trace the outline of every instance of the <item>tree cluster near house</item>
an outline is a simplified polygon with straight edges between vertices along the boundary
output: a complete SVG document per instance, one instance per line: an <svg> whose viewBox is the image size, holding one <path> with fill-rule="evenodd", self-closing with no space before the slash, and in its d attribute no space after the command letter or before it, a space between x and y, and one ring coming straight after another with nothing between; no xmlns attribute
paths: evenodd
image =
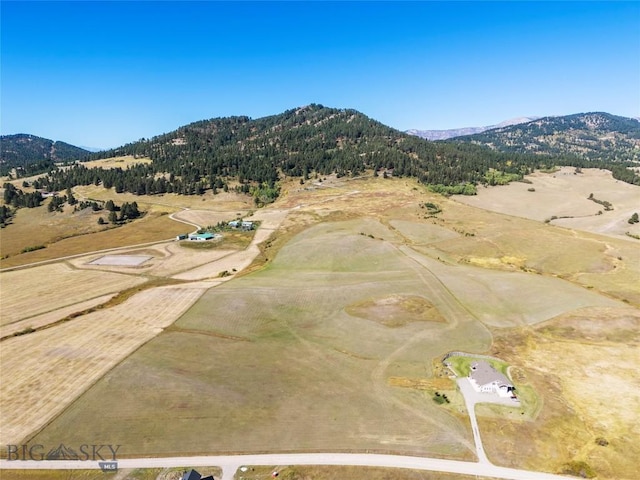
<svg viewBox="0 0 640 480"><path fill-rule="evenodd" d="M108 200L105 204L104 208L109 211L108 218L109 222L115 224L124 222L128 220L133 220L140 217L143 213L139 209L137 202L124 202L120 207L111 200Z"/></svg>
<svg viewBox="0 0 640 480"><path fill-rule="evenodd" d="M10 205L16 208L26 207L27 208L33 208L39 206L43 200L42 194L38 191L29 193L24 192L10 183L6 183L3 185L4 193L3 198L6 205Z"/></svg>

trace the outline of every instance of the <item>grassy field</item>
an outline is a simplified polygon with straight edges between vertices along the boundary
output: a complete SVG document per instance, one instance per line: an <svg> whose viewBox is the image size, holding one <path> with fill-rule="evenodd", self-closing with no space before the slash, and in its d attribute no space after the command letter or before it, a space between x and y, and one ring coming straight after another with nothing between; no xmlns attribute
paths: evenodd
<svg viewBox="0 0 640 480"><path fill-rule="evenodd" d="M388 327L371 320L348 315L344 309L355 302L395 295L425 296L423 284L412 280L414 263L387 243L359 235L366 222L326 223L297 236L265 270L211 290L182 319L122 363L34 439L41 442L51 442L74 423L78 438L97 430L115 442L127 445L131 455L176 452L292 450L320 449L428 452L438 455L470 458L470 433L462 418L437 407L419 391L388 386L388 376L415 376L423 374L433 357L462 344L470 350L486 350L490 340L481 325L470 323L454 330L445 322L413 322L400 327ZM105 402L117 390L118 399L110 410L96 417L97 401ZM164 435L156 436L148 427L162 417ZM426 300L446 311L448 306L435 296ZM134 419L128 412L138 411L144 404L144 411ZM138 386L131 395L124 393L134 384ZM322 249L333 252L333 256L323 255Z"/></svg>
<svg viewBox="0 0 640 480"><path fill-rule="evenodd" d="M2 273L2 314L0 318L0 325L5 325L32 317L43 313L50 312L110 293L114 293L144 282L144 279L108 272L77 270L61 263L50 265L35 267L31 269Z"/></svg>
<svg viewBox="0 0 640 480"><path fill-rule="evenodd" d="M127 356L170 324L202 294L202 288L174 287L166 287L143 291L111 309L100 310L51 328L3 341L0 351L0 423L2 427L0 434L1 444L17 443L60 413L88 387Z"/></svg>
<svg viewBox="0 0 640 480"><path fill-rule="evenodd" d="M76 255L104 249L128 246L150 242L156 242L173 239L177 234L184 233L185 225L171 220L168 215L156 214L148 214L143 218L116 228L110 228L96 233L69 237L57 241L51 240L56 243L49 244L39 237L21 233L18 229L11 231L15 224L3 230L2 244L11 235L18 235L22 238L14 241L22 245L44 244L46 248L22 254L16 254L2 260L0 266L5 268L64 257L70 255ZM35 242L33 238L39 238Z"/></svg>
<svg viewBox="0 0 640 480"><path fill-rule="evenodd" d="M587 305L616 308L624 305L553 277L444 263L405 246L401 229L391 230L374 217L336 222L323 222L292 237L264 269L207 292L177 323L125 360L32 440L50 444L75 425L78 439L99 430L107 441L126 444L131 455L248 451L330 450L361 450L405 452L473 459L470 433L462 411L436 405L427 389L401 387L402 379L432 378L432 360L451 350L489 351L493 339L485 325L517 326L540 322ZM402 322L381 323L379 313L392 311ZM154 431L160 418L165 433L160 437ZM115 406L99 415L101 401ZM425 312L438 315L414 321ZM522 302L512 300L518 291ZM503 319L504 312L511 312L511 318ZM480 303L490 293L490 302ZM462 237L473 243L476 237ZM130 412L141 412L132 419Z"/></svg>
<svg viewBox="0 0 640 480"><path fill-rule="evenodd" d="M492 480L488 477L474 476L458 474L452 474L436 472L420 471L405 469L391 469L372 467L320 466L251 466L247 472L238 472L234 480L266 480L271 478L274 471L278 471L278 477L287 480L367 480Z"/></svg>
<svg viewBox="0 0 640 480"><path fill-rule="evenodd" d="M637 365L640 252L633 240L570 230L533 220L494 213L428 193L413 181L402 179L328 179L324 186L285 184L285 195L272 206L254 213L264 221L257 240L265 240L248 273L210 290L177 321L117 365L40 431L26 438L44 444L101 436L96 441L122 444L124 456L309 450L398 452L466 459L475 458L469 422L459 399L444 407L433 402L433 390L449 388L434 362L451 349L491 354L511 365L510 373L532 405L531 414L484 405L477 408L486 451L497 464L557 472L586 460L601 478L630 478L639 433L633 422L639 411ZM170 275L187 280L216 278L221 268L239 271L251 262L255 251L239 251L226 256L184 249L177 243L143 248L159 252L143 271L149 275ZM437 203L442 211L433 216L422 207L426 201ZM150 303L138 316L157 315ZM213 210L197 218L218 218ZM606 447L595 442L600 436L608 441Z"/></svg>
<svg viewBox="0 0 640 480"><path fill-rule="evenodd" d="M514 420L489 414L482 405L478 409L479 421L487 453L498 464L559 471L566 470L570 462L585 462L597 473L598 478L637 479L637 458L640 452L637 440L640 436L640 430L635 420L640 409L640 381L637 374L637 366L640 361L640 312L636 309L586 308L565 314L526 330L516 329L503 331L497 334L492 350L515 365L520 375L543 396L543 405L535 422Z"/></svg>
<svg viewBox="0 0 640 480"><path fill-rule="evenodd" d="M164 478L162 469L136 469L134 470L122 470L112 473L105 473L99 470L0 470L0 477L4 480L177 480L181 477L168 478Z"/></svg>

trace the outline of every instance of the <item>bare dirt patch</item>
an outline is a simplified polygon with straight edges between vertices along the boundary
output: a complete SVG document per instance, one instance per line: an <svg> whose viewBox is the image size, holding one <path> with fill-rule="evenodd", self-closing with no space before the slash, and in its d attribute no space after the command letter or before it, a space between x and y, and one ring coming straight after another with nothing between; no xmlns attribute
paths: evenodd
<svg viewBox="0 0 640 480"><path fill-rule="evenodd" d="M348 314L362 318L368 319L389 327L400 327L413 322L446 322L446 320L440 313L434 305L422 297L416 296L405 296L395 295L389 297L361 302L347 306L345 310Z"/></svg>
<svg viewBox="0 0 640 480"><path fill-rule="evenodd" d="M90 262L91 265L124 266L131 266L135 267L143 264L152 258L154 258L150 256L140 255L106 255Z"/></svg>

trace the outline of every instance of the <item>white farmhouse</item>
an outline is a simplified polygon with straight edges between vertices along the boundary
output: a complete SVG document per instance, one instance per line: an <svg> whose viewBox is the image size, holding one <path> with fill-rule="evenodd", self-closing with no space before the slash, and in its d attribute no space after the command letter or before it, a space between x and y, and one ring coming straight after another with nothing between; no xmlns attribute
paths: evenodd
<svg viewBox="0 0 640 480"><path fill-rule="evenodd" d="M501 397L512 397L515 388L511 382L501 373L496 370L486 361L473 362L469 376L470 383L476 391L486 393L496 393Z"/></svg>

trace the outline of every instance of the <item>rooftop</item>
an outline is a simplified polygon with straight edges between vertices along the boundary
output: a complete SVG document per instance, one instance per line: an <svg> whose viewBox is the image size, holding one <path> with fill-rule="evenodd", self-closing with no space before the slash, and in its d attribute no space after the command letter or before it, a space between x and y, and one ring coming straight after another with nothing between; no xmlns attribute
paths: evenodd
<svg viewBox="0 0 640 480"><path fill-rule="evenodd" d="M471 366L471 370L469 377L475 381L478 386L486 385L495 382L504 385L512 386L512 383L508 380L506 376L496 370L486 361L479 361L473 363Z"/></svg>

